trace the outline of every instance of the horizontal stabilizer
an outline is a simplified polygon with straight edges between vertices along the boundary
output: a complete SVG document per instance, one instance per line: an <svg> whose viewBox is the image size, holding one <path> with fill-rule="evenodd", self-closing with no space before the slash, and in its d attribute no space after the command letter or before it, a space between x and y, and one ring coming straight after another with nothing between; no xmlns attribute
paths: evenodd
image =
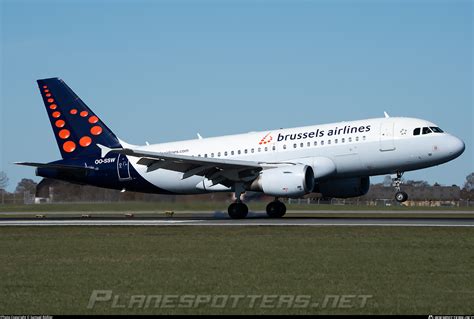
<svg viewBox="0 0 474 319"><path fill-rule="evenodd" d="M58 164L50 163L44 163L24 162L16 162L13 164L25 166L29 166L41 168L48 168L66 170L95 170L95 168L87 167L83 166L69 165Z"/></svg>

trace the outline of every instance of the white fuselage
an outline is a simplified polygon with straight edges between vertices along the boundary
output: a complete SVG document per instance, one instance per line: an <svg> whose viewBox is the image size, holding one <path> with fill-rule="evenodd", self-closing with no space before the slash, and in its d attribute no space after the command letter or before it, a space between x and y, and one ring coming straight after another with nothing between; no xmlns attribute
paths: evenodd
<svg viewBox="0 0 474 319"><path fill-rule="evenodd" d="M457 157L464 151L464 143L458 138L443 132L434 132L430 129L423 134L423 128L437 127L436 125L424 120L411 118L389 117L283 129L277 129L250 133L141 146L139 150L179 154L199 157L236 159L269 163L277 162L308 163L313 158L328 158L335 164L336 169L331 178L335 179L349 177L381 175L420 169L441 164ZM128 157L130 162L143 178L158 187L172 192L186 194L201 193L207 191L195 186L202 182L203 177L199 176L183 179L183 173L164 169L147 172L145 166L137 164L138 158ZM420 128L420 135L414 135L416 128Z"/></svg>

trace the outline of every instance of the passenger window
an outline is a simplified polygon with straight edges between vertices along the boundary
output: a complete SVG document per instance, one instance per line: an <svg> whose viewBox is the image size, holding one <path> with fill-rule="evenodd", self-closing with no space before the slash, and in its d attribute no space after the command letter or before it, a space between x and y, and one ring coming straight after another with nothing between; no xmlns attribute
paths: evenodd
<svg viewBox="0 0 474 319"><path fill-rule="evenodd" d="M348 140L348 142L352 142L352 137L349 137Z"/></svg>
<svg viewBox="0 0 474 319"><path fill-rule="evenodd" d="M276 147L274 146L272 146L272 150L275 151L276 149Z"/></svg>
<svg viewBox="0 0 474 319"><path fill-rule="evenodd" d="M221 156L221 152L218 152L217 156L220 157Z"/></svg>
<svg viewBox="0 0 474 319"><path fill-rule="evenodd" d="M251 151L251 153L254 153L254 148L252 148Z"/></svg>
<svg viewBox="0 0 474 319"><path fill-rule="evenodd" d="M241 154L241 150L238 150L238 154L240 155Z"/></svg>
<svg viewBox="0 0 474 319"><path fill-rule="evenodd" d="M366 140L366 136L363 136L362 139L365 140Z"/></svg>
<svg viewBox="0 0 474 319"><path fill-rule="evenodd" d="M300 143L300 147L303 147L304 144L302 143Z"/></svg>
<svg viewBox="0 0 474 319"><path fill-rule="evenodd" d="M341 138L341 143L345 143L345 138Z"/></svg>
<svg viewBox="0 0 474 319"><path fill-rule="evenodd" d="M338 142L338 139L335 139L335 144L339 143Z"/></svg>
<svg viewBox="0 0 474 319"><path fill-rule="evenodd" d="M245 148L244 153L247 154L248 152L247 148L246 150Z"/></svg>
<svg viewBox="0 0 474 319"><path fill-rule="evenodd" d="M264 150L266 153L268 151L268 147L265 147Z"/></svg>
<svg viewBox="0 0 474 319"><path fill-rule="evenodd" d="M311 145L311 143L309 142L307 142L307 146L310 147Z"/></svg>
<svg viewBox="0 0 474 319"><path fill-rule="evenodd" d="M317 146L317 141L314 141L314 146Z"/></svg>
<svg viewBox="0 0 474 319"><path fill-rule="evenodd" d="M297 148L297 144L296 143L292 146L295 148Z"/></svg>
<svg viewBox="0 0 474 319"><path fill-rule="evenodd" d="M228 154L228 152L226 150L224 153L224 156L227 156Z"/></svg>
<svg viewBox="0 0 474 319"><path fill-rule="evenodd" d="M259 152L261 152L261 148L259 146L258 151Z"/></svg>
<svg viewBox="0 0 474 319"><path fill-rule="evenodd" d="M356 137L355 138L356 143L358 140L359 142L359 137L358 136Z"/></svg>
<svg viewBox="0 0 474 319"><path fill-rule="evenodd" d="M207 158L209 156L206 154L204 154L204 157Z"/></svg>
<svg viewBox="0 0 474 319"><path fill-rule="evenodd" d="M417 136L415 135L420 135L420 128L415 128L413 132L413 135Z"/></svg>
<svg viewBox="0 0 474 319"><path fill-rule="evenodd" d="M331 140L328 140L327 143L329 146L331 144Z"/></svg>
<svg viewBox="0 0 474 319"><path fill-rule="evenodd" d="M234 155L234 151L231 151L231 155Z"/></svg>
<svg viewBox="0 0 474 319"><path fill-rule="evenodd" d="M423 127L422 134L427 134L432 133L432 132L429 127Z"/></svg>
<svg viewBox="0 0 474 319"><path fill-rule="evenodd" d="M283 149L286 149L286 144L284 144L283 147Z"/></svg>
<svg viewBox="0 0 474 319"><path fill-rule="evenodd" d="M324 140L322 140L321 143L321 145L324 145Z"/></svg>
<svg viewBox="0 0 474 319"><path fill-rule="evenodd" d="M211 157L214 157L214 153L211 153Z"/></svg>

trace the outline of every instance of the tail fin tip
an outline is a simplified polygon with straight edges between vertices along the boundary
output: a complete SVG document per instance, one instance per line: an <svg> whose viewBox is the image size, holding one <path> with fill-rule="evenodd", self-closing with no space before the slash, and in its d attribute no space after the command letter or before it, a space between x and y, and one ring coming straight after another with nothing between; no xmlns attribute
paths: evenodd
<svg viewBox="0 0 474 319"><path fill-rule="evenodd" d="M105 124L79 97L61 78L50 78L37 80L39 89L60 151L63 159L70 158L77 158L83 156L98 156L101 151L94 145L98 144L105 145L110 148L121 148L120 143L115 135Z"/></svg>

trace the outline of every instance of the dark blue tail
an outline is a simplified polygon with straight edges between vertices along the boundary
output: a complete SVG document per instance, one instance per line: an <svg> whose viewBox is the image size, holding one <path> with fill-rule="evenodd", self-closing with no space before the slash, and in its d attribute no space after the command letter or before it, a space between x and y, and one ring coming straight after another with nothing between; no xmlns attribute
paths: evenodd
<svg viewBox="0 0 474 319"><path fill-rule="evenodd" d="M62 156L65 159L96 155L100 157L101 150L95 144L100 144L112 148L121 148L120 143L116 136L62 80L57 78L37 80L37 82L55 135L56 140Z"/></svg>

